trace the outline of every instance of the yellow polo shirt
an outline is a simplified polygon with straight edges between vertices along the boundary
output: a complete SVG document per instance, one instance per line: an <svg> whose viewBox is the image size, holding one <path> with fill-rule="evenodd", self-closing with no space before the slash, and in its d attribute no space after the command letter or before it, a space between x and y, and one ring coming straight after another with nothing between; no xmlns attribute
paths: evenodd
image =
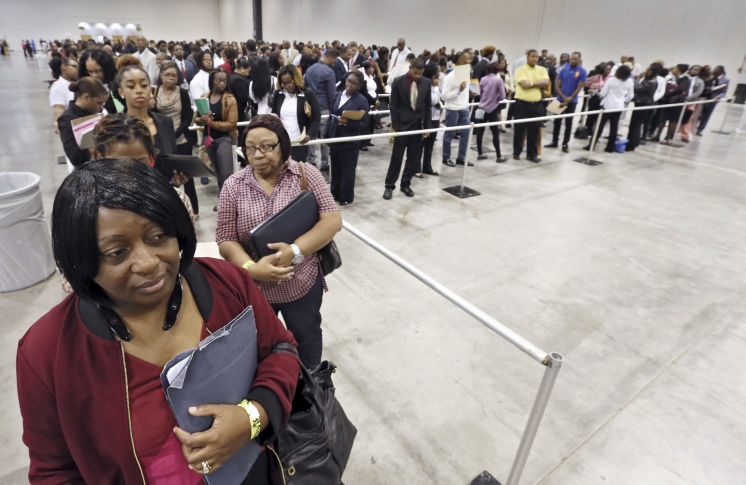
<svg viewBox="0 0 746 485"><path fill-rule="evenodd" d="M524 89L518 83L523 80L535 83L542 80L549 79L547 70L543 66L535 65L533 68L526 63L515 71L514 75L515 91L514 98L524 101L531 102L541 101L543 94L542 89L535 87Z"/></svg>

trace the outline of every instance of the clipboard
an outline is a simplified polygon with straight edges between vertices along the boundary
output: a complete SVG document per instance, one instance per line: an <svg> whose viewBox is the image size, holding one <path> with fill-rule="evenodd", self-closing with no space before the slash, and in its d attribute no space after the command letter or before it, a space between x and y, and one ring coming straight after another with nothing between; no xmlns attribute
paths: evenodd
<svg viewBox="0 0 746 485"><path fill-rule="evenodd" d="M215 175L207 166L203 164L199 157L188 155L173 155L157 155L155 158L155 168L169 178L173 177L173 172L177 171L181 172L190 177L210 177Z"/></svg>
<svg viewBox="0 0 746 485"><path fill-rule="evenodd" d="M250 305L229 323L200 342L196 348L182 352L168 362L161 373L161 381L166 398L179 426L189 433L204 431L212 426L213 418L209 416L192 416L188 411L189 406L205 404L237 404L247 396L254 378L258 362L257 332L253 309ZM251 440L223 464L221 468L203 477L208 485L235 485L244 481L261 450L256 440Z"/></svg>
<svg viewBox="0 0 746 485"><path fill-rule="evenodd" d="M71 123L75 140L78 145L81 149L87 149L93 147L94 143L93 136L93 130L104 116L101 113L95 114L71 120Z"/></svg>
<svg viewBox="0 0 746 485"><path fill-rule="evenodd" d="M560 106L560 101L555 98L550 102L546 108L546 111L552 114L558 115L563 113L567 108L567 106Z"/></svg>

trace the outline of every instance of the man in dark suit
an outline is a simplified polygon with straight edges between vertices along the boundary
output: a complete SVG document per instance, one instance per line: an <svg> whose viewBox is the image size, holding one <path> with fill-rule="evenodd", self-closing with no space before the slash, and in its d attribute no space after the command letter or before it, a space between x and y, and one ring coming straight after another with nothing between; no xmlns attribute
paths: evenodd
<svg viewBox="0 0 746 485"><path fill-rule="evenodd" d="M350 52L350 56L347 62L349 69L351 69L356 66L360 67L367 59L363 54L358 48L357 43L353 41L349 44Z"/></svg>
<svg viewBox="0 0 746 485"><path fill-rule="evenodd" d="M431 127L431 80L422 77L425 65L424 59L416 58L411 63L407 75L401 76L393 83L389 102L392 128L397 132L427 129ZM411 197L415 195L410 186L411 180L417 169L422 150L424 138L431 134L420 135L396 136L388 170L385 181L385 190L382 198L387 200L391 199L401 168L404 152L408 153L400 184L400 189L406 196Z"/></svg>
<svg viewBox="0 0 746 485"><path fill-rule="evenodd" d="M344 81L346 77L349 70L348 65L349 60L351 56L351 51L349 47L345 46L341 46L338 50L339 56L336 61L333 65L332 68L335 74L338 89L344 89Z"/></svg>
<svg viewBox="0 0 746 485"><path fill-rule="evenodd" d="M191 82L192 78L196 75L199 70L196 59L198 58L203 51L199 46L195 45L190 48L190 55L185 59L186 71L186 78L187 82Z"/></svg>

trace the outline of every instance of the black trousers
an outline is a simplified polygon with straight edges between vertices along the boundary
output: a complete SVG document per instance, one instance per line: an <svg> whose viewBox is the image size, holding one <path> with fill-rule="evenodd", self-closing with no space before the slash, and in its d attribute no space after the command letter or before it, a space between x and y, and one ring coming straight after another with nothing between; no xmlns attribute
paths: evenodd
<svg viewBox="0 0 746 485"><path fill-rule="evenodd" d="M615 147L618 130L618 126L621 114L621 112L607 113L604 112L601 119L598 133L600 139L600 134L602 133L606 123L608 121L610 125L609 136L606 147L606 151L613 151Z"/></svg>
<svg viewBox="0 0 746 485"><path fill-rule="evenodd" d="M569 142L572 134L573 117L568 117L564 119L565 125L565 130L562 144L566 146ZM555 119L553 129L553 143L558 145L559 136L561 128L562 123L563 119ZM562 114L570 114L575 112L576 107L576 103L572 102L567 105L567 109Z"/></svg>
<svg viewBox="0 0 746 485"><path fill-rule="evenodd" d="M630 121L628 137L628 142L626 146L626 151L634 150L639 144L641 138L644 134L645 127L652 115L653 110L642 110L638 111L633 111Z"/></svg>
<svg viewBox="0 0 746 485"><path fill-rule="evenodd" d="M191 203L195 215L199 213L199 207L197 194L193 178L190 177L188 181L184 185L184 190ZM185 143L176 145L175 149L175 153L179 155L192 155L192 144L186 141Z"/></svg>
<svg viewBox="0 0 746 485"><path fill-rule="evenodd" d="M330 145L330 150L331 182L330 186L331 192L335 199L340 202L352 202L354 199L355 176L359 153L359 146L358 142L352 142L350 143L339 143Z"/></svg>
<svg viewBox="0 0 746 485"><path fill-rule="evenodd" d="M398 180L405 150L407 154L406 160L401 180L400 187L409 187L413 176L417 171L423 146L423 139L422 135L409 135L395 138L390 162L385 180L385 188L390 189L394 189ZM422 129L421 126L407 129L406 131Z"/></svg>
<svg viewBox="0 0 746 485"><path fill-rule="evenodd" d="M322 336L320 307L322 303L323 291L323 285L322 276L319 269L316 281L308 292L303 296L291 302L271 304L275 313L282 313L286 326L292 333L298 344L298 351L300 359L308 369L315 369L321 363L322 349Z"/></svg>
<svg viewBox="0 0 746 485"><path fill-rule="evenodd" d="M588 111L593 111L601 109L601 99L599 95L594 95L589 98L588 105ZM592 136L598 114L591 114L586 116L586 126L589 130Z"/></svg>
<svg viewBox="0 0 746 485"><path fill-rule="evenodd" d="M297 162L303 162L307 161L309 149L309 146L291 146L291 158Z"/></svg>
<svg viewBox="0 0 746 485"><path fill-rule="evenodd" d="M538 149L539 135L541 124L540 122L530 122L528 123L516 123L514 127L513 150L514 156L518 156L522 153L524 137L526 138L526 150L528 158L533 158L538 156ZM541 102L531 103L520 100L516 100L513 104L515 113L515 120L544 116L545 112L545 108Z"/></svg>
<svg viewBox="0 0 746 485"><path fill-rule="evenodd" d="M490 127L492 135L493 146L496 152L497 157L501 156L499 137L499 127L496 125ZM483 136L485 131L485 127L479 127L474 130L476 136L478 153L481 155L482 151ZM499 109L496 109L489 113L485 113L484 120L477 120L478 123L485 122L494 122L498 120Z"/></svg>
<svg viewBox="0 0 746 485"><path fill-rule="evenodd" d="M435 142L437 137L437 133L433 132L425 139L423 145L422 164L421 168L418 172L427 173L433 173L432 164L432 154ZM432 120L432 128L437 128L440 124L440 120Z"/></svg>
<svg viewBox="0 0 746 485"><path fill-rule="evenodd" d="M737 84L734 94L735 95L735 99L733 102L737 104L744 104L746 101L746 84Z"/></svg>

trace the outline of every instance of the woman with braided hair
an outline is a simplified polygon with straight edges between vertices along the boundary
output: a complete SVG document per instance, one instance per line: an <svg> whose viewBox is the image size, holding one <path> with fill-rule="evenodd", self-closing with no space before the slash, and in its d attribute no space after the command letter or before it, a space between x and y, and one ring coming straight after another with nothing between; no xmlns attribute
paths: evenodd
<svg viewBox="0 0 746 485"><path fill-rule="evenodd" d="M93 158L131 158L142 162L152 167L155 163L155 155L159 152L153 143L148 127L145 123L133 116L126 113L109 114L101 120L94 130L94 146L92 150ZM195 215L188 197L182 191L176 190L188 211L193 222L195 219ZM183 176L175 174L171 181L174 186L179 186L173 181L179 181Z"/></svg>

